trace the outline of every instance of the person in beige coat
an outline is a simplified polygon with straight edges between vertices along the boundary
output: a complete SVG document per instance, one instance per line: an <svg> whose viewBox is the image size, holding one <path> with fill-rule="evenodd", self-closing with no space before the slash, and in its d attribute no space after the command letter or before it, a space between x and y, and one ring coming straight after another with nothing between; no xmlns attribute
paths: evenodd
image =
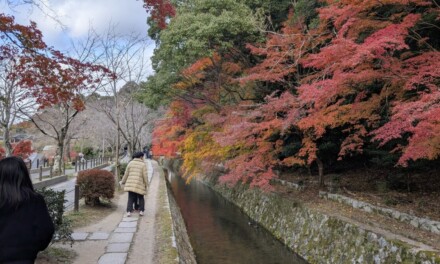
<svg viewBox="0 0 440 264"><path fill-rule="evenodd" d="M122 180L120 181L120 185L125 184L124 191L128 193L127 212L127 216L130 216L133 209L133 204L135 201L139 201L139 213L141 216L144 215L145 203L144 198L148 185L147 169L146 165L144 161L144 155L142 152L138 152L133 155L133 160L129 162Z"/></svg>

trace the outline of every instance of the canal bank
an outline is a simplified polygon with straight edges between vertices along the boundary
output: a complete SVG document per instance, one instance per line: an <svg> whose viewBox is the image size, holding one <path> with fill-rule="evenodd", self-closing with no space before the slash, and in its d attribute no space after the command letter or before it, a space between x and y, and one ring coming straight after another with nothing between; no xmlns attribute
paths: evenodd
<svg viewBox="0 0 440 264"><path fill-rule="evenodd" d="M249 189L243 186L238 186L232 189L223 186L210 184L212 188L228 200L236 205L253 220L265 228L286 245L301 256L311 263L424 263L428 264L440 263L440 255L428 246L401 236L387 233L377 228L360 224L341 217L330 215L308 208L299 202L274 194L264 193L255 189ZM170 170L177 170L180 162L172 162L165 164Z"/></svg>
<svg viewBox="0 0 440 264"><path fill-rule="evenodd" d="M200 181L193 181L186 183L184 179L170 171L167 178L172 195L170 195L171 209L174 203L179 207L184 223L180 225L174 225L175 231L179 230L181 226L186 228L198 264L242 264L253 263L276 264L308 264L303 259L289 249L266 230L258 225L237 207ZM178 249L180 245L178 235L176 235ZM183 248L188 243L183 243ZM180 219L180 216L175 218Z"/></svg>

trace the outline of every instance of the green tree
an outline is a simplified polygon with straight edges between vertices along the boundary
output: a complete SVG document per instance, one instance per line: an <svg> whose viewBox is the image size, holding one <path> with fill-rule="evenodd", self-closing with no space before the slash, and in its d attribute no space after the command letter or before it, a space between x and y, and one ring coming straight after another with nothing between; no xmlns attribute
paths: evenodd
<svg viewBox="0 0 440 264"><path fill-rule="evenodd" d="M181 78L181 71L201 58L211 57L215 52L222 57L231 54L231 50L244 49L246 43L257 41L260 37L259 24L250 7L241 1L229 0L190 0L180 4L177 8L176 16L172 18L168 26L159 33L158 45L152 58L153 68L157 73L148 79L143 85L145 102L150 106L155 106L153 102L168 102L169 98L182 95L182 91L173 87Z"/></svg>

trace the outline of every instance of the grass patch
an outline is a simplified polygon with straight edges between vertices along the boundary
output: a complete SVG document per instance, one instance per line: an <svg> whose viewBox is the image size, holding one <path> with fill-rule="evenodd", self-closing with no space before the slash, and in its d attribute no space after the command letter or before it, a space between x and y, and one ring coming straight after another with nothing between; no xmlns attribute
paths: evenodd
<svg viewBox="0 0 440 264"><path fill-rule="evenodd" d="M167 192L163 175L161 175L159 191L159 198L158 211L156 215L157 228L155 237L156 239L156 245L161 245L156 250L155 255L155 259L156 263L177 263L176 259L178 259L178 253L176 248L172 246L172 242L171 238L173 235L172 225L173 225L170 213L167 202Z"/></svg>
<svg viewBox="0 0 440 264"><path fill-rule="evenodd" d="M47 249L39 253L35 263L38 264L71 264L75 258L77 254L76 252L70 249L62 248L51 246L50 245Z"/></svg>
<svg viewBox="0 0 440 264"><path fill-rule="evenodd" d="M101 220L112 213L117 209L117 205L110 201L101 201L101 204L93 207L85 205L83 199L80 202L79 212L72 211L66 214L66 217L72 221L72 228L74 229L90 225L95 223ZM115 198L118 199L119 197L118 192L116 192Z"/></svg>

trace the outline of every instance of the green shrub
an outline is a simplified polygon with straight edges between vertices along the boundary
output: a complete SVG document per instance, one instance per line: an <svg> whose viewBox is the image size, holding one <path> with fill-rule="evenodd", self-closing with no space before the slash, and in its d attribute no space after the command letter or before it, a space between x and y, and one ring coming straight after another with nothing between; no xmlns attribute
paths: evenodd
<svg viewBox="0 0 440 264"><path fill-rule="evenodd" d="M72 230L71 221L63 216L64 212L65 195L65 191L56 191L49 189L44 188L36 191L43 196L47 205L49 213L55 226L55 230L54 239L64 242L70 241L69 242L73 243L73 240L71 236Z"/></svg>
<svg viewBox="0 0 440 264"><path fill-rule="evenodd" d="M121 180L125 172L128 165L128 163L122 163L120 164L119 165L119 174Z"/></svg>
<svg viewBox="0 0 440 264"><path fill-rule="evenodd" d="M115 186L115 182L114 175L110 172L106 170L94 169L89 169L91 170L79 171L77 179L77 183L79 186L80 194L80 198L85 198L85 204L88 205L94 206L100 203L100 198L111 200L114 196Z"/></svg>
<svg viewBox="0 0 440 264"><path fill-rule="evenodd" d="M395 199L391 197L388 196L384 198L384 201L385 205L390 206L394 206L398 204L398 200Z"/></svg>
<svg viewBox="0 0 440 264"><path fill-rule="evenodd" d="M384 193L388 191L388 187L387 182L383 181L379 181L377 182L376 183L376 190L381 193Z"/></svg>

